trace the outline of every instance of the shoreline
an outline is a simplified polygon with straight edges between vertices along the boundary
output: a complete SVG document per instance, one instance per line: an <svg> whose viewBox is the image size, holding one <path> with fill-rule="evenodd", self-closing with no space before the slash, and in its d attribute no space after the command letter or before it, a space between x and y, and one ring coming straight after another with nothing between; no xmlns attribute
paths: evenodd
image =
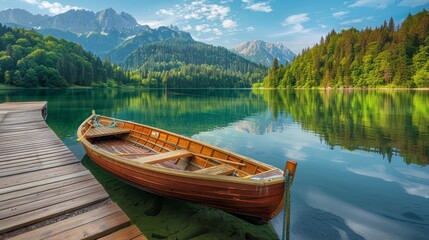
<svg viewBox="0 0 429 240"><path fill-rule="evenodd" d="M259 90L315 90L334 91L338 90L342 91L363 90L369 90L367 91L376 90L381 90L385 91L389 90L398 91L429 91L429 87L419 88L395 87L368 87L370 88L364 87L341 87L337 88L333 87L319 87L307 88L303 87L289 88L264 88L262 87L258 88L254 88L250 87L243 89ZM3 84L0 84L0 90L6 90L39 89L44 89L42 90L49 89L85 89L161 89L159 88L146 88L130 86L112 87L102 87L102 88L87 86L75 86L64 88L54 88L42 87L28 88L16 86L12 86ZM203 89L242 89L244 88L200 88ZM195 88L169 88L172 89L197 89Z"/></svg>
<svg viewBox="0 0 429 240"><path fill-rule="evenodd" d="M331 87L325 88L321 87L315 88L305 88L299 87L297 88L250 88L253 90L303 90L315 90L334 91L338 90L341 91L345 91L362 90L366 90L370 91L377 90L384 90L382 91L391 90L397 90L406 91L404 90L411 91L429 91L429 87L427 88L407 88L403 87L393 88L386 87L372 88L352 87L333 88Z"/></svg>

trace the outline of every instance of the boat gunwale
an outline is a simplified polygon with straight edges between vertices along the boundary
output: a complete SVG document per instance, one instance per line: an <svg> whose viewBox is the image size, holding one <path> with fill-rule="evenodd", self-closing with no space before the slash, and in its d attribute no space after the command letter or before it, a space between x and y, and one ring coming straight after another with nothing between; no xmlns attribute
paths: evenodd
<svg viewBox="0 0 429 240"><path fill-rule="evenodd" d="M83 137L80 142L93 151L102 156L126 165L131 165L135 167L165 174L188 178L199 179L222 182L235 183L257 186L267 186L285 183L284 177L273 178L266 180L256 180L249 178L235 177L219 175L210 175L201 173L182 171L154 166L150 164L141 164L130 161L126 158L113 154L103 149L102 151L84 137ZM246 161L252 162L252 164L259 165L269 169L278 169L278 168L241 155L239 154L233 153L227 150L221 149L212 145L180 135L154 127L125 120L121 120L115 119L118 122L126 123L143 126L154 130L170 134L214 149L232 156L243 159ZM93 114L82 122L77 131L78 138L81 138L82 134L82 128L96 115ZM112 119L111 117L102 116L103 118Z"/></svg>

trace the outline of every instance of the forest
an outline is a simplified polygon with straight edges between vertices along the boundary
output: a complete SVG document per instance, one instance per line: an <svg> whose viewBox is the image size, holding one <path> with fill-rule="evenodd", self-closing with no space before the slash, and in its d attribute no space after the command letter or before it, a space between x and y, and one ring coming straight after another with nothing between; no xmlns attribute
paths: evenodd
<svg viewBox="0 0 429 240"><path fill-rule="evenodd" d="M16 28L10 28L0 24L0 83L24 87L69 87L77 85L82 86L115 86L123 84L131 84L129 74L123 71L119 66L113 65L106 61L102 62L99 58L92 54L83 50L80 45L61 39L57 39L51 36L44 37L40 34L32 30L27 30Z"/></svg>
<svg viewBox="0 0 429 240"><path fill-rule="evenodd" d="M186 39L167 40L151 44L146 44L127 57L120 65L111 64L108 58L103 61L93 54L86 51L78 44L49 36L45 37L34 31L8 27L0 25L0 83L23 87L68 87L77 86L110 87L125 85L130 85L154 88L226 88L250 87L265 76L268 68L246 60L222 47L216 47Z"/></svg>
<svg viewBox="0 0 429 240"><path fill-rule="evenodd" d="M254 63L235 54L222 47L216 47L191 40L178 38L144 45L135 51L126 58L123 63L124 68L131 71L131 78L141 81L144 87L193 88L226 88L251 87L253 83L261 80L267 74L267 68L259 64Z"/></svg>
<svg viewBox="0 0 429 240"><path fill-rule="evenodd" d="M324 88L357 87L395 87L420 88L429 87L429 14L424 10L415 15L410 15L400 24L396 25L392 18L379 27L373 29L369 28L359 31L353 28L338 33L333 30L314 47L306 49L293 61L291 65L283 66L275 59L267 75L262 82L255 83L252 87L281 88L305 88L320 87Z"/></svg>

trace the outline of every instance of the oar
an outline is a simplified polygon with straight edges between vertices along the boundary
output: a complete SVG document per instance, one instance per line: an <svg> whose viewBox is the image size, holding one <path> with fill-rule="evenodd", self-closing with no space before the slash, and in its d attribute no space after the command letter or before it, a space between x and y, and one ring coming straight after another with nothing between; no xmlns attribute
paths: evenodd
<svg viewBox="0 0 429 240"><path fill-rule="evenodd" d="M80 142L91 129L92 129L93 126L90 122L89 124L90 126L86 132L80 137L79 137L76 141Z"/></svg>

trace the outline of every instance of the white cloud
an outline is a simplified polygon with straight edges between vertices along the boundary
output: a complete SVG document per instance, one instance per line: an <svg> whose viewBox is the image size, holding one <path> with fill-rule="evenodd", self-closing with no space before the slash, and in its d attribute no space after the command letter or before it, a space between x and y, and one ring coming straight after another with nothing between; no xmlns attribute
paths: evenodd
<svg viewBox="0 0 429 240"><path fill-rule="evenodd" d="M137 22L141 25L147 25L152 28L158 28L158 27L167 25L169 24L164 24L164 21L150 20L146 21L144 20L140 20Z"/></svg>
<svg viewBox="0 0 429 240"><path fill-rule="evenodd" d="M248 27L245 29L249 32L252 32L256 29L253 27Z"/></svg>
<svg viewBox="0 0 429 240"><path fill-rule="evenodd" d="M219 36L223 35L223 32L217 28L210 28L210 25L206 24L202 24L200 25L196 25L195 28L196 31L204 33L208 33L211 32L217 36Z"/></svg>
<svg viewBox="0 0 429 240"><path fill-rule="evenodd" d="M230 11L229 7L216 4L208 4L204 1L194 1L189 4L175 5L175 9L163 9L162 8L163 12L170 13L170 12L185 19L199 19L218 20L218 19L222 20L227 17Z"/></svg>
<svg viewBox="0 0 429 240"><path fill-rule="evenodd" d="M252 11L267 12L272 12L272 8L269 4L268 2L261 2L255 3L247 2L247 6L246 4L245 9L254 10Z"/></svg>
<svg viewBox="0 0 429 240"><path fill-rule="evenodd" d="M355 0L357 1L352 4L348 6L351 7L368 7L372 8L383 9L387 7L389 5L395 2L395 0Z"/></svg>
<svg viewBox="0 0 429 240"><path fill-rule="evenodd" d="M213 4L209 4L211 5L207 5L206 8L201 9L204 10L203 13L207 13L207 19L211 20L214 19L221 18L219 19L224 19L228 14L230 10L230 8L219 5Z"/></svg>
<svg viewBox="0 0 429 240"><path fill-rule="evenodd" d="M202 24L200 25L196 25L195 28L196 31L203 31L203 30L208 28L210 26L207 24Z"/></svg>
<svg viewBox="0 0 429 240"><path fill-rule="evenodd" d="M191 12L186 14L182 17L185 19L200 19L203 17L201 16L195 12Z"/></svg>
<svg viewBox="0 0 429 240"><path fill-rule="evenodd" d="M309 21L310 19L307 13L304 13L300 14L292 15L286 18L281 24L283 26L287 26L290 28L286 31L281 33L276 34L276 36L283 36L298 33L306 33L310 31L310 29L305 29L303 25L302 24Z"/></svg>
<svg viewBox="0 0 429 240"><path fill-rule="evenodd" d="M231 29L235 28L237 26L237 22L234 21L230 19L227 19L222 21L222 25L224 28Z"/></svg>
<svg viewBox="0 0 429 240"><path fill-rule="evenodd" d="M212 42L221 38L218 36L215 37L203 38L194 37L194 38L196 41L205 42Z"/></svg>
<svg viewBox="0 0 429 240"><path fill-rule="evenodd" d="M397 171L409 177L416 179L422 179L429 180L429 173L423 172L425 171L420 171L415 169L409 168L398 168Z"/></svg>
<svg viewBox="0 0 429 240"><path fill-rule="evenodd" d="M346 21L341 22L340 25L349 25L355 23L359 23L363 21L363 19L359 18L361 19L354 19Z"/></svg>
<svg viewBox="0 0 429 240"><path fill-rule="evenodd" d="M283 26L294 25L301 24L309 21L310 19L307 13L301 13L303 14L292 15L286 18L282 23Z"/></svg>
<svg viewBox="0 0 429 240"><path fill-rule="evenodd" d="M360 23L364 21L365 20L372 20L373 18L371 15L370 17L355 19L344 21L339 24L342 25L351 25L355 23Z"/></svg>
<svg viewBox="0 0 429 240"><path fill-rule="evenodd" d="M327 28L327 25L321 24L319 24L319 27L323 29Z"/></svg>
<svg viewBox="0 0 429 240"><path fill-rule="evenodd" d="M171 24L179 25L185 31L194 31L195 37L200 37L200 39L215 39L227 32L230 33L237 31L238 24L234 17L230 15L231 9L228 5L234 0L222 0L215 4L207 0L191 0L176 4L171 6L171 7L160 9L156 12L159 17L168 17L168 19L157 21L153 21L154 23L163 22L169 22L174 21ZM228 31L222 31L226 29Z"/></svg>
<svg viewBox="0 0 429 240"><path fill-rule="evenodd" d="M384 165L375 165L362 168L347 168L347 170L353 173L364 176L381 179L382 181L397 183L409 194L429 199L429 187L427 183L423 184L399 178L389 173ZM418 173L412 172L407 174L412 174L416 175ZM421 174L417 176L421 178Z"/></svg>
<svg viewBox="0 0 429 240"><path fill-rule="evenodd" d="M26 0L24 1L30 4L35 5L38 3L38 0Z"/></svg>
<svg viewBox="0 0 429 240"><path fill-rule="evenodd" d="M415 233L395 219L372 212L348 202L335 198L316 189L312 189L307 194L305 199L308 205L314 208L322 210L342 219L345 225L350 228L350 232L357 234L364 239L387 239L391 240L412 239L410 236L425 238L419 233ZM353 238L350 236L346 235L344 239Z"/></svg>
<svg viewBox="0 0 429 240"><path fill-rule="evenodd" d="M188 24L189 25L187 25L181 29L184 31L189 31L193 29L193 27L192 26Z"/></svg>
<svg viewBox="0 0 429 240"><path fill-rule="evenodd" d="M424 5L429 3L429 0L403 0L397 5L401 6L405 6L414 8L415 7Z"/></svg>
<svg viewBox="0 0 429 240"><path fill-rule="evenodd" d="M212 31L216 36L220 36L223 35L223 32L217 28L213 28Z"/></svg>
<svg viewBox="0 0 429 240"><path fill-rule="evenodd" d="M340 12L336 12L331 15L336 18L341 18L348 14L350 12L348 11L338 11Z"/></svg>
<svg viewBox="0 0 429 240"><path fill-rule="evenodd" d="M60 3L56 2L52 2L36 0L26 0L24 1L32 5L36 5L37 7L41 9L45 9L49 11L50 13L55 15L66 12L73 9L75 10L79 9L83 9L82 8L74 6L67 5L63 5Z"/></svg>
<svg viewBox="0 0 429 240"><path fill-rule="evenodd" d="M161 9L157 11L156 14L159 15L165 15L172 16L174 15L174 11L171 9Z"/></svg>

